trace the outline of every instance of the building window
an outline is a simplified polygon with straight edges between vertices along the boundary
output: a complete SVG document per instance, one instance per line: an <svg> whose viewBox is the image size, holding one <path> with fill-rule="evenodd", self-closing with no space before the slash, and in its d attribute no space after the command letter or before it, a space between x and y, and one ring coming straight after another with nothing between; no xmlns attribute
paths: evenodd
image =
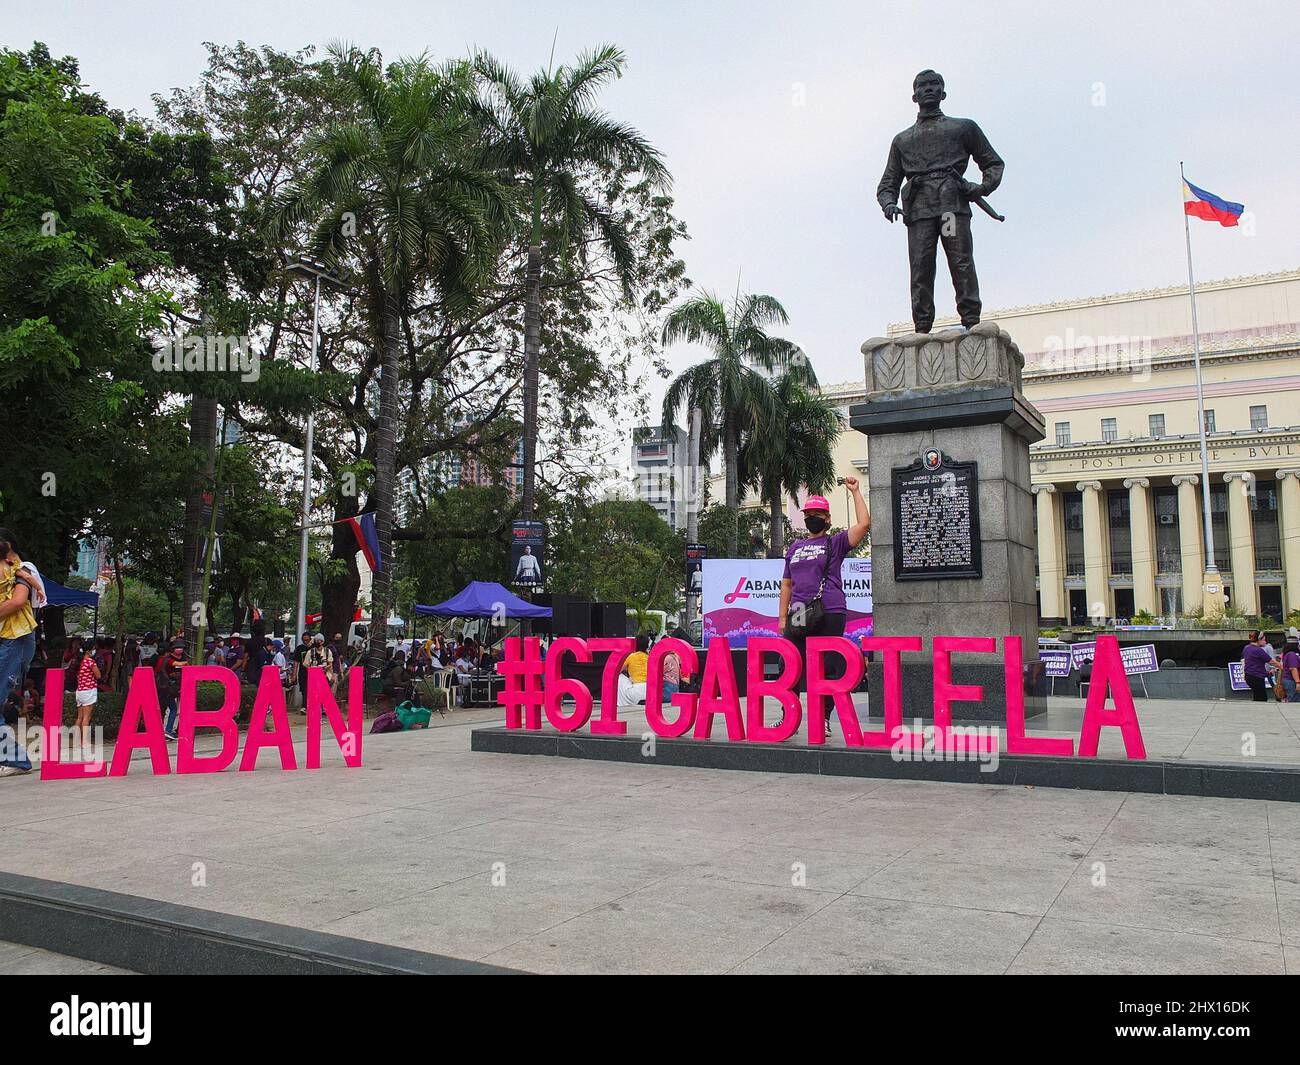
<svg viewBox="0 0 1300 1065"><path fill-rule="evenodd" d="M1065 578L1084 577L1083 501L1081 492L1063 492L1062 506L1065 535L1066 561Z"/></svg>
<svg viewBox="0 0 1300 1065"><path fill-rule="evenodd" d="M1266 405L1252 405L1250 408L1250 427L1255 430L1259 430L1268 428L1268 414Z"/></svg>
<svg viewBox="0 0 1300 1065"><path fill-rule="evenodd" d="M1110 573L1115 576L1131 576L1133 571L1131 549L1130 508L1130 498L1128 489L1112 489L1107 492L1107 503L1109 519L1110 563Z"/></svg>
<svg viewBox="0 0 1300 1065"><path fill-rule="evenodd" d="M1164 437L1165 433L1165 419L1163 414L1153 414L1149 416L1149 434L1152 438L1159 439Z"/></svg>
<svg viewBox="0 0 1300 1065"><path fill-rule="evenodd" d="M1070 422L1055 422L1056 445L1059 447L1069 446L1071 442Z"/></svg>
<svg viewBox="0 0 1300 1065"><path fill-rule="evenodd" d="M1254 538L1255 570L1281 571L1280 536L1278 518L1278 493L1275 481L1257 481L1255 489L1249 497Z"/></svg>
<svg viewBox="0 0 1300 1065"><path fill-rule="evenodd" d="M1206 409L1204 412L1204 429L1205 433L1210 434L1216 432L1215 411L1212 409Z"/></svg>
<svg viewBox="0 0 1300 1065"><path fill-rule="evenodd" d="M1181 574L1181 551L1179 525L1177 487L1165 487L1153 489L1155 515L1156 567L1159 574Z"/></svg>
<svg viewBox="0 0 1300 1065"><path fill-rule="evenodd" d="M1214 557L1217 568L1224 573L1231 573L1231 556L1229 538L1229 511L1228 488L1226 484L1211 485L1212 532L1214 540Z"/></svg>
<svg viewBox="0 0 1300 1065"><path fill-rule="evenodd" d="M1115 418L1104 418L1101 420L1102 436L1103 442L1113 442L1118 438L1117 421Z"/></svg>

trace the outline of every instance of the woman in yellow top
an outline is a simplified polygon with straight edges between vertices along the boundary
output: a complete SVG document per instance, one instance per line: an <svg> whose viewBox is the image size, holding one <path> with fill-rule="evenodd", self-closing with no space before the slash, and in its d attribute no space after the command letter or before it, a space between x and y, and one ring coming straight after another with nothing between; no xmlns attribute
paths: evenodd
<svg viewBox="0 0 1300 1065"><path fill-rule="evenodd" d="M22 569L22 561L8 539L0 540L0 703L4 702L12 691L19 687L35 652L36 640L36 623L32 605L32 589L30 580Z"/></svg>
<svg viewBox="0 0 1300 1065"><path fill-rule="evenodd" d="M646 695L646 680L648 669L648 655L649 639L645 636L637 636L636 641L636 650L626 658L618 678L618 705L633 705L644 703Z"/></svg>

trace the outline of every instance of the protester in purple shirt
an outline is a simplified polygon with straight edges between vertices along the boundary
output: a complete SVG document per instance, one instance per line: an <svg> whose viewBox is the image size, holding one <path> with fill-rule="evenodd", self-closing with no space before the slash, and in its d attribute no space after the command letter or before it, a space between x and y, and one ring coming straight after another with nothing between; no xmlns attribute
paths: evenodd
<svg viewBox="0 0 1300 1065"><path fill-rule="evenodd" d="M856 478L847 476L843 482L852 494L855 513L854 525L829 537L830 519L828 500L821 496L809 496L802 508L810 536L796 540L787 547L779 608L779 631L795 644L802 659L805 655L807 637L843 635L846 621L846 605L841 576L841 566L847 554L862 542L870 528L870 515ZM841 661L836 655L827 659L827 678L840 676ZM823 706L829 729L829 704Z"/></svg>
<svg viewBox="0 0 1300 1065"><path fill-rule="evenodd" d="M1293 627L1288 631L1281 662L1281 679L1287 702L1300 702L1300 631Z"/></svg>
<svg viewBox="0 0 1300 1065"><path fill-rule="evenodd" d="M1243 670L1246 682L1252 693L1252 701L1257 702L1267 702L1268 667L1276 662L1264 646L1266 635L1263 631L1252 630L1248 642L1243 649L1242 658L1244 666Z"/></svg>

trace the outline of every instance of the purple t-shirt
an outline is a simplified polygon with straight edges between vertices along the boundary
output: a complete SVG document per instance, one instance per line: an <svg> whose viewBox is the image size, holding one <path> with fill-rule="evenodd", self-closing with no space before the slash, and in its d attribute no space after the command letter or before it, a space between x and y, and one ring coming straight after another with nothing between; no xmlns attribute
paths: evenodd
<svg viewBox="0 0 1300 1065"><path fill-rule="evenodd" d="M1285 677L1292 677L1291 669L1300 670L1300 653L1293 651L1288 651L1283 654L1282 663Z"/></svg>
<svg viewBox="0 0 1300 1065"><path fill-rule="evenodd" d="M842 613L847 611L840 568L850 549L846 530L829 537L823 536L796 540L787 548L783 578L792 581L791 603L810 603L816 595L825 569L826 580L822 596L823 609L829 613ZM826 559L828 549L830 553L829 564Z"/></svg>
<svg viewBox="0 0 1300 1065"><path fill-rule="evenodd" d="M1266 665L1271 659L1266 649L1256 644L1247 644L1243 650L1244 672L1247 676L1263 677L1267 675Z"/></svg>

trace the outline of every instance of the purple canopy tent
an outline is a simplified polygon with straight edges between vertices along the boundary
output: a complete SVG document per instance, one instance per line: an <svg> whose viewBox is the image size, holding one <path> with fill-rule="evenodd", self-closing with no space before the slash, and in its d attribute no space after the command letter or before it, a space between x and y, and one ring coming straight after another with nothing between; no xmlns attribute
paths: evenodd
<svg viewBox="0 0 1300 1065"><path fill-rule="evenodd" d="M440 604L432 605L418 605L414 608L417 614L445 617L501 617L539 619L552 617L552 608L534 605L514 595L499 583L472 581L461 592Z"/></svg>

